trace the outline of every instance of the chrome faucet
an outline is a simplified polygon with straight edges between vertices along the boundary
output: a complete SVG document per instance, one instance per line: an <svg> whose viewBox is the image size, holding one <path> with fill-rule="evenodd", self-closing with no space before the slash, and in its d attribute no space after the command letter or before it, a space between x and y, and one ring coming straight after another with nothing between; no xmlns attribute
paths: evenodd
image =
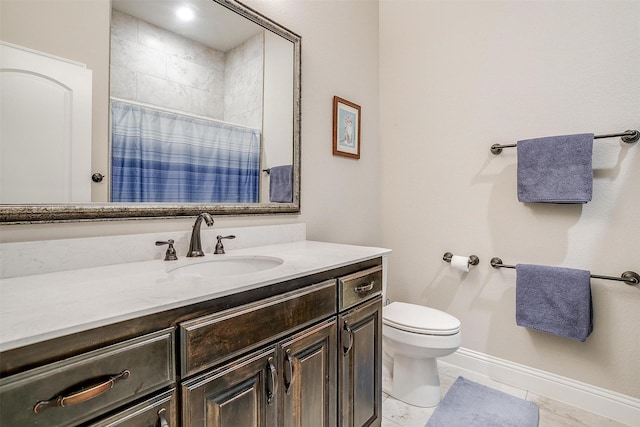
<svg viewBox="0 0 640 427"><path fill-rule="evenodd" d="M189 249L186 255L188 257L200 257L205 255L202 249L201 237L200 234L201 224L204 219L208 227L214 225L214 221L210 214L206 213L199 214L193 226L190 242Z"/></svg>

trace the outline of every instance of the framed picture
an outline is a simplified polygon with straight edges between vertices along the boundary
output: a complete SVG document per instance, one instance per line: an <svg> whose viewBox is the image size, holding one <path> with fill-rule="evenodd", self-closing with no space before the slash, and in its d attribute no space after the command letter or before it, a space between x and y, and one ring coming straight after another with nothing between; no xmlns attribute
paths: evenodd
<svg viewBox="0 0 640 427"><path fill-rule="evenodd" d="M333 154L358 159L360 158L360 117L361 107L334 95L333 102Z"/></svg>

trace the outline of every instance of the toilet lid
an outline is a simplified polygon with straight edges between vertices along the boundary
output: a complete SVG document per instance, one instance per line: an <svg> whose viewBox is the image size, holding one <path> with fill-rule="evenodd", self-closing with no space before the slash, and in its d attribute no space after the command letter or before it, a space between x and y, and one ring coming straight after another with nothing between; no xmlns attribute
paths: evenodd
<svg viewBox="0 0 640 427"><path fill-rule="evenodd" d="M399 302L395 302L383 307L383 323L401 330L422 334L435 335L452 335L459 332L461 324L457 318L444 312L431 308L419 305Z"/></svg>

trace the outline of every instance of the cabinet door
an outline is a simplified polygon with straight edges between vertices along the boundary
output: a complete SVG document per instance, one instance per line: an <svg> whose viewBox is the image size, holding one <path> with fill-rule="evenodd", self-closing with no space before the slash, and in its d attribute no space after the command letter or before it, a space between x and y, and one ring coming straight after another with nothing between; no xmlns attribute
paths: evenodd
<svg viewBox="0 0 640 427"><path fill-rule="evenodd" d="M191 427L205 426L210 427L268 427L277 425L277 375L274 346L266 350L257 352L226 365L221 368L187 381L182 387L183 411L183 425Z"/></svg>
<svg viewBox="0 0 640 427"><path fill-rule="evenodd" d="M336 409L337 405L336 394L337 371L336 366L336 353L337 345L336 318L332 319L304 331L281 343L279 349L281 372L282 425L286 427L324 427L335 426L337 422Z"/></svg>
<svg viewBox="0 0 640 427"><path fill-rule="evenodd" d="M349 427L372 426L380 426L382 418L381 414L382 392L381 386L382 326L382 310L381 297L377 297L370 302L358 306L340 315L339 320L339 327L340 351L338 367L339 385L339 410L341 421L341 426Z"/></svg>

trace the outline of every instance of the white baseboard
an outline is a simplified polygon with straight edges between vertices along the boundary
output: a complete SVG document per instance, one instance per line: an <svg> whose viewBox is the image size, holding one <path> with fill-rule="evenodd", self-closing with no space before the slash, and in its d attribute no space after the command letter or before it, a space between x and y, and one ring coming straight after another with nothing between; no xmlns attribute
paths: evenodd
<svg viewBox="0 0 640 427"><path fill-rule="evenodd" d="M464 348L460 349L451 355L441 358L443 362L484 375L494 380L542 395L631 426L640 426L640 400L632 397L577 381L554 374Z"/></svg>

